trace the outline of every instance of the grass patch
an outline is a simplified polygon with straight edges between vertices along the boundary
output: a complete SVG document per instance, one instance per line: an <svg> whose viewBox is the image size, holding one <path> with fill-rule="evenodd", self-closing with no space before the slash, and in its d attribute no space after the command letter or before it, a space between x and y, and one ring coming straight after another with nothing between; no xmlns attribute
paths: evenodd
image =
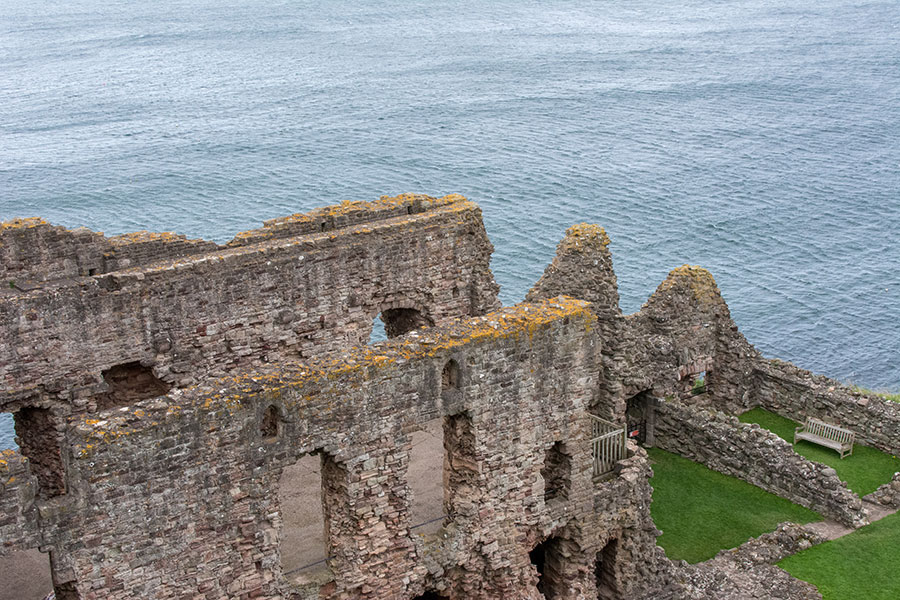
<svg viewBox="0 0 900 600"><path fill-rule="evenodd" d="M900 393L896 393L885 391L877 391L851 384L850 387L855 391L859 393L878 396L886 400L896 402L900 402Z"/></svg>
<svg viewBox="0 0 900 600"><path fill-rule="evenodd" d="M900 597L900 578L896 577L900 569L900 513L896 513L839 539L824 543L782 560L777 564L795 577L809 582L816 586L825 600L846 600L854 598L865 598L869 600L895 600Z"/></svg>
<svg viewBox="0 0 900 600"><path fill-rule="evenodd" d="M659 544L671 559L682 559L692 563L710 559L720 550L735 547L754 537L773 530L781 522L788 521L802 523L821 520L821 516L816 513L740 480L711 470L704 466L663 450L652 448L648 450L653 465L651 514L656 525L664 533L658 539Z"/></svg>
<svg viewBox="0 0 900 600"><path fill-rule="evenodd" d="M836 451L805 441L800 441L794 447L795 451L808 459L828 465L835 469L839 477L848 484L849 488L862 497L874 491L881 485L890 481L894 473L900 471L900 459L874 448L858 444L854 445L853 454L842 459ZM793 441L794 430L799 424L791 420L760 408L756 408L740 416L739 420L746 423L756 423L789 442Z"/></svg>

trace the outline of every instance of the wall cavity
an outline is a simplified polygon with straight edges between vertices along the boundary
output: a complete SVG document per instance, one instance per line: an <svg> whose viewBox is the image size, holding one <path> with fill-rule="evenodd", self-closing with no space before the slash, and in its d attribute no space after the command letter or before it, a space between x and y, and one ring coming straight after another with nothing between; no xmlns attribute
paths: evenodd
<svg viewBox="0 0 900 600"><path fill-rule="evenodd" d="M114 366L101 372L102 376L108 387L108 391L96 397L98 410L106 410L111 408L130 405L138 401L165 395L172 387L157 377L151 368L135 361Z"/></svg>
<svg viewBox="0 0 900 600"><path fill-rule="evenodd" d="M38 479L37 498L46 499L66 493L65 467L61 450L62 424L49 408L25 407L15 413L15 426L21 453L29 460L31 472Z"/></svg>

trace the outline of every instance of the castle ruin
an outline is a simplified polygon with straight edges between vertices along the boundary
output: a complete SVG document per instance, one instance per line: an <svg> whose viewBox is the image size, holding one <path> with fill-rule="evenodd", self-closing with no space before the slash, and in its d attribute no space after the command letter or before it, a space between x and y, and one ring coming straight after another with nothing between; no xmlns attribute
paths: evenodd
<svg viewBox="0 0 900 600"><path fill-rule="evenodd" d="M760 355L740 334L710 274L697 266L675 268L637 314L622 315L606 234L600 227L582 224L569 229L552 263L521 304L501 308L489 264L492 250L477 206L460 196L403 195L371 202L351 202L271 221L221 246L172 234L137 233L109 238L84 229L69 230L32 218L0 225L3 288L0 297L0 411L14 413L20 450L0 454L0 555L33 549L48 553L57 600L156 599L577 599L729 597L703 588L702 576L666 559L650 514L650 469L645 452L627 435L634 429L643 443L668 448L857 528L868 521L867 507L828 469L793 454L789 444L732 416L758 405L793 418L812 416L842 420L868 444L896 454L900 449L899 406ZM783 598L812 597L809 587L765 563L751 577L784 590ZM374 319L381 315L389 341L368 345ZM702 373L708 393L693 398L689 389Z"/></svg>

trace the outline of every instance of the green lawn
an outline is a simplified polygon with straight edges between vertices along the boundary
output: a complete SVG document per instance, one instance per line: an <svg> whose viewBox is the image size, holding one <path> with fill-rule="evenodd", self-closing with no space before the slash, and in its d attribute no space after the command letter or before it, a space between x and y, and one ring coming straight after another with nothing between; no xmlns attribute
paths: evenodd
<svg viewBox="0 0 900 600"><path fill-rule="evenodd" d="M869 600L895 600L900 597L900 544L900 513L896 513L838 539L814 547L784 559L777 564L795 577L815 584L825 600L854 600L858 598Z"/></svg>
<svg viewBox="0 0 900 600"><path fill-rule="evenodd" d="M795 451L809 459L833 467L837 472L839 477L847 483L849 488L861 496L871 493L881 485L890 481L894 473L900 471L900 459L871 447L855 444L853 454L842 459L836 451L816 445L806 441L800 441L794 446ZM799 424L791 420L760 408L756 408L740 416L740 421L748 423L756 423L778 435L789 442L793 441L794 430Z"/></svg>
<svg viewBox="0 0 900 600"><path fill-rule="evenodd" d="M648 449L654 473L651 481L653 489L651 513L657 527L664 532L657 541L671 559L682 559L693 563L712 558L719 550L735 547L756 536L774 530L778 523L786 521L801 523L821 520L820 515L740 480L719 473L679 456L659 449Z"/></svg>

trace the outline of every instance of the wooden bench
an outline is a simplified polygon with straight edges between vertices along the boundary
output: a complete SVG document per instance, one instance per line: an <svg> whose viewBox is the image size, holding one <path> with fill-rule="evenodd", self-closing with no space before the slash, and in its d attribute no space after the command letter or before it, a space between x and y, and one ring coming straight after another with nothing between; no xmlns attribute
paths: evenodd
<svg viewBox="0 0 900 600"><path fill-rule="evenodd" d="M794 444L799 440L805 440L823 446L831 448L839 452L842 460L847 455L852 455L855 433L849 430L814 418L808 417L805 424L795 429Z"/></svg>

